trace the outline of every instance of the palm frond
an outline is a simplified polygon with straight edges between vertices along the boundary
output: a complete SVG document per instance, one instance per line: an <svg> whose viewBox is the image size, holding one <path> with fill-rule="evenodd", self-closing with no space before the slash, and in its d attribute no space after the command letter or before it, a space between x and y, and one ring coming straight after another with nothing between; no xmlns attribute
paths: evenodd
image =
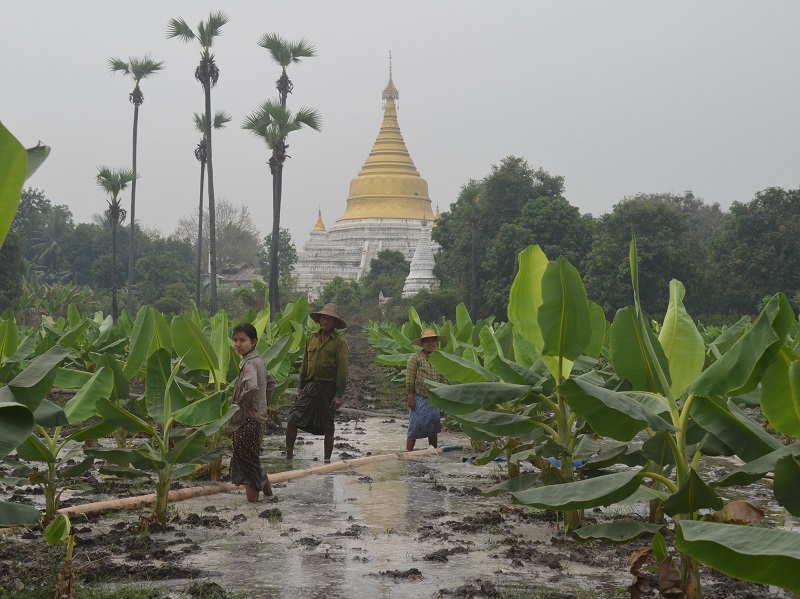
<svg viewBox="0 0 800 599"><path fill-rule="evenodd" d="M226 124L232 120L232 118L227 112L223 111L217 111L215 113L212 125L212 128L217 129L224 128Z"/></svg>
<svg viewBox="0 0 800 599"><path fill-rule="evenodd" d="M137 83L148 76L163 70L164 61L156 61L149 53L142 58L137 58L133 57L129 58L129 64L130 72Z"/></svg>
<svg viewBox="0 0 800 599"><path fill-rule="evenodd" d="M115 200L120 192L126 189L135 177L132 169L124 168L116 169L112 169L104 165L98 167L96 178L97 184Z"/></svg>
<svg viewBox="0 0 800 599"><path fill-rule="evenodd" d="M212 123L212 129L220 129L224 128L226 124L232 120L232 117L225 111L216 111ZM206 122L205 113L193 113L193 123L194 121L196 132L205 133Z"/></svg>
<svg viewBox="0 0 800 599"><path fill-rule="evenodd" d="M300 40L295 41L290 44L290 49L292 56L292 62L298 62L303 58L314 57L316 54L316 50L313 44L305 38L301 38Z"/></svg>
<svg viewBox="0 0 800 599"><path fill-rule="evenodd" d="M294 119L297 122L316 131L320 131L322 126L322 117L318 110L308 107L301 107Z"/></svg>
<svg viewBox="0 0 800 599"><path fill-rule="evenodd" d="M182 17L177 19L173 18L168 22L166 36L169 39L177 37L180 38L183 42L187 43L196 38L195 34L191 28Z"/></svg>
<svg viewBox="0 0 800 599"><path fill-rule="evenodd" d="M278 33L267 33L262 36L258 43L258 45L268 50L276 63L284 67L290 63L291 59L288 52L288 44Z"/></svg>
<svg viewBox="0 0 800 599"><path fill-rule="evenodd" d="M203 48L208 49L213 46L213 40L220 35L222 27L230 21L230 17L223 11L211 12L207 20L198 24L198 37Z"/></svg>
<svg viewBox="0 0 800 599"><path fill-rule="evenodd" d="M108 60L108 67L112 74L116 74L116 72L121 72L124 74L130 74L130 67L128 63L116 57L113 57Z"/></svg>

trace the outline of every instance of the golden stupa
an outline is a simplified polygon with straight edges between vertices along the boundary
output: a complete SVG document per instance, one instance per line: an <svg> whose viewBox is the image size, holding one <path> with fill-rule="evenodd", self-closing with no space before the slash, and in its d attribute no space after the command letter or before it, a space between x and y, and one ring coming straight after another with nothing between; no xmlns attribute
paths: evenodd
<svg viewBox="0 0 800 599"><path fill-rule="evenodd" d="M346 211L337 222L359 219L398 219L433 220L435 216L432 211L427 182L420 176L407 149L398 124L396 103L399 98L399 93L392 81L392 74L390 65L389 81L382 94L384 105L383 121L371 151L357 177L351 181Z"/></svg>
<svg viewBox="0 0 800 599"><path fill-rule="evenodd" d="M438 247L430 239L430 224L439 216L433 212L427 182L420 175L407 149L397 121L397 102L399 94L393 82L390 62L388 83L383 91L383 119L375 142L357 177L351 181L345 212L330 229L326 229L319 209L317 221L294 266L295 290L306 294L310 300L318 298L324 285L337 276L347 281L358 281L369 270L371 262L383 250L398 250L411 264L409 292L438 288L438 282L432 274L433 264L432 252Z"/></svg>

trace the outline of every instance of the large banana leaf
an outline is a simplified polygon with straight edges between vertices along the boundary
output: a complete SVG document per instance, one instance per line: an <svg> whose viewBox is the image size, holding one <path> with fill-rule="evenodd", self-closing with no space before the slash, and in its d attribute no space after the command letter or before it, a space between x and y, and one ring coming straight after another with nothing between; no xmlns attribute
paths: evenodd
<svg viewBox="0 0 800 599"><path fill-rule="evenodd" d="M715 510L721 510L723 506L722 500L700 477L695 470L691 469L689 476L677 491L671 495L663 504L664 513L671 516L682 514L689 514L707 508Z"/></svg>
<svg viewBox="0 0 800 599"><path fill-rule="evenodd" d="M99 399L96 404L99 415L106 421L122 428L128 432L135 433L146 433L152 436L157 436L157 432L146 422L140 418L128 412L113 402L103 399Z"/></svg>
<svg viewBox="0 0 800 599"><path fill-rule="evenodd" d="M65 404L64 411L70 424L79 424L91 418L97 414L96 405L97 400L102 398L106 399L110 398L113 385L113 374L111 370L101 366L92 376L88 382Z"/></svg>
<svg viewBox="0 0 800 599"><path fill-rule="evenodd" d="M518 255L519 269L510 290L508 312L509 321L513 323L515 334L519 334L529 341L536 347L540 349L544 346L544 340L538 319L538 311L543 301L542 296L542 279L548 264L548 258L537 244L528 247Z"/></svg>
<svg viewBox="0 0 800 599"><path fill-rule="evenodd" d="M800 534L791 531L724 524L702 521L681 521L675 541L676 549L716 570L730 575L738 579L768 585L772 585L800 593Z"/></svg>
<svg viewBox="0 0 800 599"><path fill-rule="evenodd" d="M13 319L0 321L0 359L13 356L17 350L19 342L19 333L18 328Z"/></svg>
<svg viewBox="0 0 800 599"><path fill-rule="evenodd" d="M560 256L557 260L548 264L542 278L542 303L538 311L538 319L544 341L542 354L562 358L571 362L581 356L591 340L592 335L588 301L583 283L577 269L564 258ZM558 380L569 374L569 370L559 373Z"/></svg>
<svg viewBox="0 0 800 599"><path fill-rule="evenodd" d="M20 199L23 184L26 178L29 158L25 149L15 137L0 123L0 245L1 247L15 216Z"/></svg>
<svg viewBox="0 0 800 599"><path fill-rule="evenodd" d="M286 334L275 340L271 346L262 354L262 358L267 368L272 373L279 363L285 358L292 347L292 337L290 334Z"/></svg>
<svg viewBox="0 0 800 599"><path fill-rule="evenodd" d="M538 428L538 425L534 424L530 418L512 413L496 412L483 410L479 410L465 415L452 415L453 419L460 423L466 423L469 427L480 429L497 437L521 435L529 433Z"/></svg>
<svg viewBox="0 0 800 599"><path fill-rule="evenodd" d="M765 431L730 400L726 403L719 399L697 397L691 407L691 416L697 424L714 435L734 451L743 460L747 462L763 456L782 447L781 443Z"/></svg>
<svg viewBox="0 0 800 599"><path fill-rule="evenodd" d="M671 385L669 380L668 362L660 345L651 328L643 324L643 320L632 305L617 311L611 326L609 340L610 359L617 375L629 381L635 390L652 392L667 396Z"/></svg>
<svg viewBox="0 0 800 599"><path fill-rule="evenodd" d="M774 473L774 481L773 488L775 497L780 505L782 506L794 516L800 516L800 459L795 456L787 455L777 461Z"/></svg>
<svg viewBox="0 0 800 599"><path fill-rule="evenodd" d="M49 463L55 463L56 458L52 451L43 443L36 434L31 433L26 440L17 447L17 455L22 459L28 461L35 461Z"/></svg>
<svg viewBox="0 0 800 599"><path fill-rule="evenodd" d="M218 365L215 380L222 381L226 380L226 374L230 357L230 353L231 341L228 335L228 318L225 310L220 310L213 317L212 322L211 345L216 356Z"/></svg>
<svg viewBox="0 0 800 599"><path fill-rule="evenodd" d="M777 294L767 304L751 327L732 345L730 349L704 371L687 389L688 393L703 396L714 396L737 395L752 390L758 383L761 372L772 360L782 344L785 335L794 320L794 315L783 294Z"/></svg>
<svg viewBox="0 0 800 599"><path fill-rule="evenodd" d="M668 362L671 381L671 392L673 397L677 398L681 397L688 384L696 379L702 371L705 363L705 344L696 326L684 307L683 300L685 293L685 288L681 282L673 279L670 283L670 301L658 338Z"/></svg>
<svg viewBox="0 0 800 599"><path fill-rule="evenodd" d="M4 501L0 501L0 528L4 527L21 526L32 526L37 524L41 517L40 512L35 508L28 506Z"/></svg>
<svg viewBox="0 0 800 599"><path fill-rule="evenodd" d="M620 441L631 441L638 432L648 427L656 431L667 430L675 430L673 426L656 413L624 394L600 387L579 379L567 379L559 388L563 396L572 409L587 421L594 431L601 435Z"/></svg>
<svg viewBox="0 0 800 599"><path fill-rule="evenodd" d="M800 437L800 355L793 349L783 345L777 357L765 370L761 379L760 402L764 415L776 430L793 437Z"/></svg>
<svg viewBox="0 0 800 599"><path fill-rule="evenodd" d="M640 480L638 471L630 470L575 482L534 488L513 494L514 502L542 509L555 509L559 511L574 511L610 505L626 498L633 494L640 486Z"/></svg>
<svg viewBox="0 0 800 599"><path fill-rule="evenodd" d="M148 306L143 306L138 312L134 323L133 330L130 336L130 347L124 370L125 377L129 380L137 374L149 355L153 342L155 322L154 310Z"/></svg>
<svg viewBox="0 0 800 599"><path fill-rule="evenodd" d="M197 429L187 437L176 443L173 448L169 451L165 457L167 463L172 464L185 464L192 461L205 452L207 436L201 429Z"/></svg>
<svg viewBox="0 0 800 599"><path fill-rule="evenodd" d="M544 381L544 377L539 373L531 369L526 368L514 361L507 359L499 355L493 358L487 365L492 372L500 377L503 382L518 384L527 384L535 386L541 385Z"/></svg>
<svg viewBox="0 0 800 599"><path fill-rule="evenodd" d="M430 404L445 410L448 414L463 415L474 411L482 407L487 407L515 400L524 397L530 390L530 386L501 383L474 383L470 384L431 386L430 393L428 400Z"/></svg>
<svg viewBox="0 0 800 599"><path fill-rule="evenodd" d="M733 470L715 483L716 486L728 487L729 486L746 486L762 478L768 473L774 471L778 460L786 456L791 456L800 457L800 443L794 443L787 446L782 446L776 450L746 463Z"/></svg>
<svg viewBox="0 0 800 599"><path fill-rule="evenodd" d="M224 416L228 409L229 405L224 390L201 400L196 401L179 410L173 412L173 417L175 421L188 426L202 426L220 419Z"/></svg>
<svg viewBox="0 0 800 599"><path fill-rule="evenodd" d="M215 373L219 368L217 356L208 339L201 329L185 316L181 315L174 318L171 325L171 333L175 352L182 357L182 361L188 370L204 370Z"/></svg>
<svg viewBox="0 0 800 599"><path fill-rule="evenodd" d="M25 406L19 403L8 402L10 403L0 403L0 459L3 459L30 435L33 429L35 423L33 413Z"/></svg>
<svg viewBox="0 0 800 599"><path fill-rule="evenodd" d="M63 409L53 402L47 399L43 399L37 408L34 412L34 418L39 426L50 428L58 426L65 426L69 424L67 417Z"/></svg>
<svg viewBox="0 0 800 599"><path fill-rule="evenodd" d="M452 382L469 383L474 383L499 380L497 376L485 368L473 362L450 353L446 353L440 350L436 350L430 355L429 360L436 370Z"/></svg>
<svg viewBox="0 0 800 599"><path fill-rule="evenodd" d="M587 526L571 531L572 537L583 541L592 540L601 540L611 542L624 543L628 543L645 534L654 534L660 530L663 526L662 524L648 523L639 521L632 521L628 520Z"/></svg>
<svg viewBox="0 0 800 599"><path fill-rule="evenodd" d="M28 407L31 411L35 411L39 404L50 390L56 375L57 365L69 354L69 350L59 345L55 345L46 352L36 358L19 374L7 385L14 397L15 401Z"/></svg>
<svg viewBox="0 0 800 599"><path fill-rule="evenodd" d="M152 309L154 325L152 343L149 351L151 352L163 348L172 353L173 348L169 325L164 315L160 312L154 309Z"/></svg>

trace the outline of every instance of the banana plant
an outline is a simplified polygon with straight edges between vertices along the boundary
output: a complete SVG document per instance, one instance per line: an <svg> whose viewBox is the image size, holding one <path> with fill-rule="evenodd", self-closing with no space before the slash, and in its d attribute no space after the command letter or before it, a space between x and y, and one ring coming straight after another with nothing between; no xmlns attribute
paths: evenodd
<svg viewBox="0 0 800 599"><path fill-rule="evenodd" d="M97 411L105 421L121 427L131 433L143 435L141 442L131 448L93 448L84 450L88 455L106 460L112 465L101 467L101 472L125 478L145 477L155 486L154 514L162 526L166 526L168 519L168 496L171 485L176 480L195 474L199 466L206 464L218 457L219 451L208 451L207 439L221 428L236 410L236 406L230 406L224 392L214 392L189 403L177 378L182 369L187 368L185 355L173 365L171 353L161 347L147 357L145 403L149 420L141 418L111 401L101 400L97 402Z"/></svg>
<svg viewBox="0 0 800 599"><path fill-rule="evenodd" d="M680 574L672 589L693 598L702 596L697 560L736 577L797 590L798 582L775 572L798 566L797 535L780 531L764 531L772 540L772 555L766 555L762 546L736 540L756 531L725 522L725 503L711 482L704 479L698 466L703 455L736 455L747 463L741 468L763 477L765 463L780 464L793 474L797 449L787 449L739 409L735 399L761 386L762 401L777 388L791 397L793 356L783 348L794 318L786 299L779 293L765 306L758 318L727 345L726 351L707 363L704 342L683 305L684 288L678 281L671 283L669 308L657 336L641 309L638 290L638 265L634 238L630 258L635 305L618 311L609 334L609 357L616 376L625 382L625 388L612 386L595 372L563 380L558 389L567 404L596 434L621 443L593 460L604 466L627 463L640 451L639 467L623 470L553 487L538 487L513 493L515 500L526 505L559 509L589 509L639 497L660 500L663 512L673 518L673 529L656 522L662 534L672 535L680 555ZM652 524L633 525L623 522L576 530L577 537L628 540L651 530ZM639 450L631 452L629 445L640 431L648 438ZM796 403L786 402L774 408L783 415L794 412ZM679 571L670 556L661 562L662 571ZM743 564L756 558L765 566L755 572ZM764 373L776 375L770 385ZM791 473L781 476L788 487ZM717 522L697 522L714 518Z"/></svg>

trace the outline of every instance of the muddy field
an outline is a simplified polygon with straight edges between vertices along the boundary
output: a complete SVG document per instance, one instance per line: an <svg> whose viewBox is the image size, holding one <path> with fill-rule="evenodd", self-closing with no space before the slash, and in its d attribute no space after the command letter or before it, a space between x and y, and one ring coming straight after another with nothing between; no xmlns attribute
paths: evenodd
<svg viewBox="0 0 800 599"><path fill-rule="evenodd" d="M242 492L227 492L175 503L170 524L163 530L157 525L141 526L140 510L74 518L77 535L74 562L81 597L100 587L113 597L115 590L136 589L150 597L380 598L487 597L508 598L627 597L629 555L637 545L580 544L565 536L555 514L510 505L510 497L486 498L480 493L495 483L503 465L473 466L467 440L455 431L442 434L443 453L353 467L275 484L275 499L248 505ZM401 413L402 393L384 382L367 348L351 341L353 363L351 389L356 389L338 423L333 462L402 451L405 443L405 416ZM52 596L46 592L63 557L63 548L46 548L38 531L23 531L0 539L0 597ZM281 433L277 430L264 441L263 458L269 473L309 468L322 464L322 438L300 434L293 463L286 463ZM703 570L704 596L714 598L789 598L789 593L737 581ZM150 488L101 477L95 471L92 492L64 496L63 505L148 493ZM612 511L587 514L588 518L636 517L635 506L615 506ZM31 487L14 495L14 500L41 503ZM652 589L642 596L657 597Z"/></svg>

